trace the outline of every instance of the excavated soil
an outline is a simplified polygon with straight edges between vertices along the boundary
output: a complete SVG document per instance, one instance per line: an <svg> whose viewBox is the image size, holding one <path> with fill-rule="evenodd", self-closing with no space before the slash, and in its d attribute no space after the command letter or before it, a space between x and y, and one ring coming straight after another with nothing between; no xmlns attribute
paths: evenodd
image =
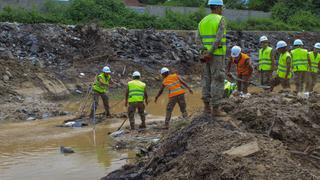
<svg viewBox="0 0 320 180"><path fill-rule="evenodd" d="M263 94L261 95L254 95L248 99L233 98L225 100L223 104L224 109L229 113L229 117L212 119L204 115L200 115L194 118L191 124L183 129L169 134L153 151L149 152L149 156L141 159L137 164L126 165L121 169L110 174L102 179L199 179L320 179L320 114L319 108L320 102L319 95L313 95L308 101L297 99L294 95ZM244 156L234 156L223 153L229 150L252 142L257 143L259 150Z"/></svg>

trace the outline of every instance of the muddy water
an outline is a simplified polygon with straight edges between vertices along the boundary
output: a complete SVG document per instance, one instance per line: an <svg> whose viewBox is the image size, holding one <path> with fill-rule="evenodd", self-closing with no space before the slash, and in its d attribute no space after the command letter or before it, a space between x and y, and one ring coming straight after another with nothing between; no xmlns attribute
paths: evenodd
<svg viewBox="0 0 320 180"><path fill-rule="evenodd" d="M35 180L57 180L55 179L64 180L77 179L81 180L94 179L99 179L111 171L120 167L135 156L134 151L125 151L121 152L112 150L111 145L113 140L106 134L116 128L122 120L117 119L113 119L105 123L98 125L94 134L91 127L83 128L60 128L55 126L62 124L63 121L72 117L59 117L46 120L39 120L31 122L16 123L0 124L0 180L30 179ZM149 99L151 101L146 110L149 115L149 121L163 120L167 98L165 94L160 99L156 105L153 101L153 97ZM188 109L190 113L200 108L201 104L200 97L200 91L196 91L194 95L187 94ZM120 97L111 100L110 105L118 104L111 108L113 113L125 112L124 102L120 102ZM79 107L78 99L74 99L64 103L66 110L71 111L77 111ZM59 148L61 145L71 147L77 152L75 154L65 155L61 154ZM174 115L180 115L178 106L175 110ZM99 107L101 112L103 108Z"/></svg>

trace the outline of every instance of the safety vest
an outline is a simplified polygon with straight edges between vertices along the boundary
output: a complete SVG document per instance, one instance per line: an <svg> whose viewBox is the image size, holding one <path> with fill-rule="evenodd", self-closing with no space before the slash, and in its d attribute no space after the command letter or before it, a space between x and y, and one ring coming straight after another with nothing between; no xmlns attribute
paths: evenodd
<svg viewBox="0 0 320 180"><path fill-rule="evenodd" d="M298 48L291 51L292 59L292 63L293 71L295 72L308 71L309 67L308 69L308 51L306 49Z"/></svg>
<svg viewBox="0 0 320 180"><path fill-rule="evenodd" d="M223 17L223 16L216 14L210 14L203 18L199 24L198 28L202 43L205 49L206 49L209 51L211 51L213 46L213 44L216 40L216 36L218 32L220 22ZM219 56L225 56L226 54L226 29L224 32L224 35L221 41L219 48L214 51L213 54Z"/></svg>
<svg viewBox="0 0 320 180"><path fill-rule="evenodd" d="M104 73L99 74L96 78L96 80L93 86L93 90L99 93L103 93L107 92L109 84L109 82L111 78L111 76L110 75L106 77ZM107 86L101 84L99 80L99 78L102 79L103 83L107 84Z"/></svg>
<svg viewBox="0 0 320 180"><path fill-rule="evenodd" d="M318 65L320 61L320 53L315 54L314 52L309 52L309 56L311 61L311 67L310 72L317 73L319 72L319 68Z"/></svg>
<svg viewBox="0 0 320 180"><path fill-rule="evenodd" d="M138 80L133 80L129 82L128 81L129 96L129 100L127 101L132 102L143 102L144 100L145 90L146 84Z"/></svg>
<svg viewBox="0 0 320 180"><path fill-rule="evenodd" d="M177 74L171 74L167 76L163 81L163 85L169 90L169 95L168 93L169 98L173 97L178 95L185 94L185 90L184 90Z"/></svg>
<svg viewBox="0 0 320 180"><path fill-rule="evenodd" d="M231 81L225 80L224 85L224 89L226 93L226 96L229 97L231 96L229 95L233 94L231 93L237 89L237 85L234 83L229 82Z"/></svg>
<svg viewBox="0 0 320 180"><path fill-rule="evenodd" d="M272 55L272 50L274 50L270 47L268 47L264 49L260 49L259 52L259 70L262 71L267 71L272 70L272 61L271 57Z"/></svg>
<svg viewBox="0 0 320 180"><path fill-rule="evenodd" d="M278 67L277 71L278 77L282 78L284 79L286 75L287 69L287 58L289 57L291 62L291 56L289 52L284 52L286 53L280 54L280 55L278 63ZM288 79L292 78L292 72L289 72Z"/></svg>
<svg viewBox="0 0 320 180"><path fill-rule="evenodd" d="M248 76L251 75L252 71L252 70L248 64L245 62L250 58L247 54L241 53L241 55L239 56L241 56L239 61L238 62L234 61L234 65L235 63L237 67L237 74L240 75Z"/></svg>

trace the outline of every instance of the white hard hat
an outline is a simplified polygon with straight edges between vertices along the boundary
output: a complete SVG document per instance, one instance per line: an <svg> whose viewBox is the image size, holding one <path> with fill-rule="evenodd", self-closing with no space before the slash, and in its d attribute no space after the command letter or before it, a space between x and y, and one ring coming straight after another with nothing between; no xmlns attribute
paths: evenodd
<svg viewBox="0 0 320 180"><path fill-rule="evenodd" d="M283 47L287 47L287 43L284 41L278 41L276 47L276 49L283 48Z"/></svg>
<svg viewBox="0 0 320 180"><path fill-rule="evenodd" d="M268 41L268 38L265 36L261 36L260 38L260 42Z"/></svg>
<svg viewBox="0 0 320 180"><path fill-rule="evenodd" d="M234 58L239 56L241 52L241 48L238 46L234 46L233 48L232 46L231 52L231 56L234 57Z"/></svg>
<svg viewBox="0 0 320 180"><path fill-rule="evenodd" d="M165 74L163 73L169 72L169 69L165 67L163 67L160 72L161 74Z"/></svg>
<svg viewBox="0 0 320 180"><path fill-rule="evenodd" d="M316 43L314 46L315 48L320 49L320 43Z"/></svg>
<svg viewBox="0 0 320 180"><path fill-rule="evenodd" d="M141 76L140 72L136 71L135 71L132 76L135 77L141 77Z"/></svg>
<svg viewBox="0 0 320 180"><path fill-rule="evenodd" d="M102 71L105 73L111 73L111 71L109 67L107 66L105 66Z"/></svg>
<svg viewBox="0 0 320 180"><path fill-rule="evenodd" d="M294 46L297 46L304 45L302 41L303 40L297 39L294 41Z"/></svg>
<svg viewBox="0 0 320 180"><path fill-rule="evenodd" d="M209 0L208 3L208 5L224 6L222 5L224 5L223 0Z"/></svg>

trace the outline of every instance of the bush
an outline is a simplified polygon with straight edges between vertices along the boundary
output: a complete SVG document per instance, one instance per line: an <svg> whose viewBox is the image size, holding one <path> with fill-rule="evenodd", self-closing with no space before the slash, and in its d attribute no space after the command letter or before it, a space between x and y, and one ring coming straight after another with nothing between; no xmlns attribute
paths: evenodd
<svg viewBox="0 0 320 180"><path fill-rule="evenodd" d="M0 21L4 21L26 23L50 23L75 24L96 23L106 28L121 27L125 27L134 29L138 28L141 29L148 28L163 29L186 30L196 30L201 19L207 15L204 7L193 13L187 14L176 13L178 12L167 11L165 17L157 17L146 14L139 14L130 9L126 8L122 1L118 0L73 0L69 5L57 3L52 1L45 2L45 11L39 11L34 9L28 10L21 8L16 8L6 7L0 14ZM285 5L277 3L273 10L273 15L279 17L276 19L252 19L242 22L227 21L227 28L230 30L307 30L315 31L320 29L320 25L319 18L310 12L306 11L300 11L289 18L285 16L279 16L289 12Z"/></svg>
<svg viewBox="0 0 320 180"><path fill-rule="evenodd" d="M299 27L303 30L312 31L319 31L320 29L320 20L319 22L320 17L313 14L309 11L300 11L294 14L294 15L289 17L288 19L288 23L291 24L295 25Z"/></svg>

